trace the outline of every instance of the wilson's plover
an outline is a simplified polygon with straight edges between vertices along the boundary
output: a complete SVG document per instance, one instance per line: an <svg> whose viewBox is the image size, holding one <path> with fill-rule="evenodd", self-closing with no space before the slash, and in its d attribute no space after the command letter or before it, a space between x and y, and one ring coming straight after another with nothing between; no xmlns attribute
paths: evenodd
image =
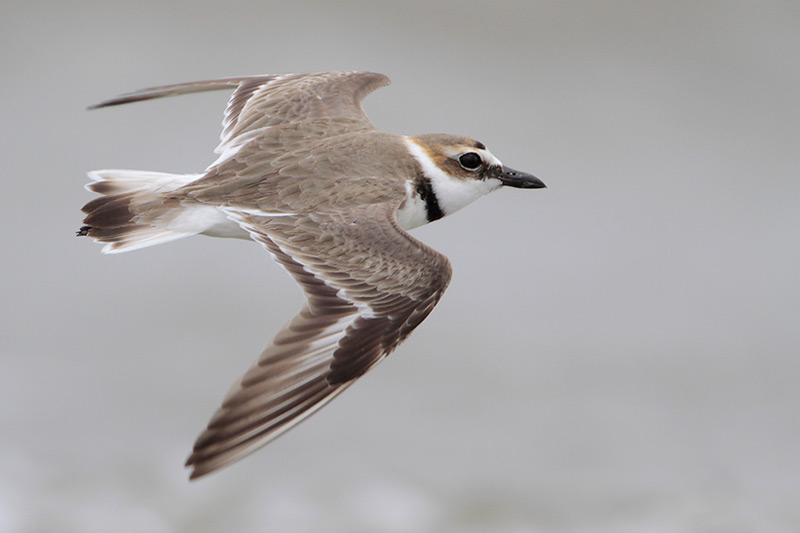
<svg viewBox="0 0 800 533"><path fill-rule="evenodd" d="M468 138L441 134L398 136L376 130L360 106L365 95L390 82L383 74L363 72L326 72L230 78L151 88L124 95L92 107L103 107L174 95L232 88L233 92L225 112L217 159L203 173L184 175L124 170L91 171L88 190L101 194L82 208L87 215L78 233L105 244L104 253L124 252L198 234L251 239L263 245L303 288L307 300L297 316L284 326L252 367L233 386L197 441L187 462L193 479L221 468L263 446L325 405L397 347L432 311L451 279L449 259L410 236L406 231L444 217L500 187L545 188L537 177L504 166L482 143Z"/></svg>

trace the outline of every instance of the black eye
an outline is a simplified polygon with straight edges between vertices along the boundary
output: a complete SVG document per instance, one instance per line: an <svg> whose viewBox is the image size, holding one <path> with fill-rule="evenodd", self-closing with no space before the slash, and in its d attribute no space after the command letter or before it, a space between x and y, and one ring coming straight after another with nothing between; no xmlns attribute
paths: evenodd
<svg viewBox="0 0 800 533"><path fill-rule="evenodd" d="M459 157L459 162L463 168L472 171L477 170L481 166L482 162L481 157L477 153L473 152L467 152Z"/></svg>

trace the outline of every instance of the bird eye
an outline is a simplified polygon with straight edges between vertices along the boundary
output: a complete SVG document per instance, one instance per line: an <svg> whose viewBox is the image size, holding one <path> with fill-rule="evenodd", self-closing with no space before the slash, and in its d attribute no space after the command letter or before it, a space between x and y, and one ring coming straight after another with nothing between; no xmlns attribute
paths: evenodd
<svg viewBox="0 0 800 533"><path fill-rule="evenodd" d="M459 162L464 169L472 171L476 170L480 167L482 163L482 159L477 153L473 152L467 152L459 157Z"/></svg>

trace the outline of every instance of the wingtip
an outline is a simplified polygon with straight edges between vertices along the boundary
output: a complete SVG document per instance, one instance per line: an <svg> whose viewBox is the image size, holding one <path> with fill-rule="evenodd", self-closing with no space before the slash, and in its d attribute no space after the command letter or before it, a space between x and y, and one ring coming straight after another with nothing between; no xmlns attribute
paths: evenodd
<svg viewBox="0 0 800 533"><path fill-rule="evenodd" d="M96 104L91 105L86 108L87 111L91 111L111 106L118 105L127 102L131 100L126 100L122 97L118 97L120 98L115 98L110 100L106 100Z"/></svg>
<svg viewBox="0 0 800 533"><path fill-rule="evenodd" d="M105 102L101 102L103 103L95 104L86 107L86 111L91 111L107 107L108 107L115 104L109 104Z"/></svg>
<svg viewBox="0 0 800 533"><path fill-rule="evenodd" d="M189 475L188 479L191 483L197 480L205 475L205 473L201 473L196 469L192 469Z"/></svg>
<svg viewBox="0 0 800 533"><path fill-rule="evenodd" d="M99 103L91 105L86 108L89 111L114 106L156 98L157 96L144 95L130 94L122 95L118 97L103 101Z"/></svg>
<svg viewBox="0 0 800 533"><path fill-rule="evenodd" d="M198 459L197 454L193 452L187 459L183 466L190 470L188 478L190 482L206 476L210 474L219 468L219 466L212 463L205 462L202 460Z"/></svg>
<svg viewBox="0 0 800 533"><path fill-rule="evenodd" d="M188 480L193 481L197 478L202 477L203 473L201 473L197 467L194 462L194 453L192 453L187 459L184 463L183 467L190 470Z"/></svg>

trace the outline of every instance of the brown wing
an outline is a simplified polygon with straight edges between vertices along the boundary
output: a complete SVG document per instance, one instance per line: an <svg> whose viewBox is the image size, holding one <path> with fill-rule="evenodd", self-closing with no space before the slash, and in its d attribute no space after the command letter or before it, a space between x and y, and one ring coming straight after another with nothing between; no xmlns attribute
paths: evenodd
<svg viewBox="0 0 800 533"><path fill-rule="evenodd" d="M221 154L229 142L241 134L274 125L318 118L340 118L354 120L372 126L361 106L363 98L376 89L389 84L389 79L382 74L367 72L324 72L318 73L253 76L202 81L148 88L123 95L90 107L92 109L170 96L223 89L235 89L226 107L220 146L215 150Z"/></svg>
<svg viewBox="0 0 800 533"><path fill-rule="evenodd" d="M191 477L196 478L226 465L256 450L300 422L327 403L394 349L431 311L450 281L451 269L447 258L412 238L395 224L392 204L365 206L355 212L272 217L231 209L225 211L258 241L263 244L303 288L308 300L298 315L281 330L253 367L232 388L196 443L187 465L193 468Z"/></svg>

